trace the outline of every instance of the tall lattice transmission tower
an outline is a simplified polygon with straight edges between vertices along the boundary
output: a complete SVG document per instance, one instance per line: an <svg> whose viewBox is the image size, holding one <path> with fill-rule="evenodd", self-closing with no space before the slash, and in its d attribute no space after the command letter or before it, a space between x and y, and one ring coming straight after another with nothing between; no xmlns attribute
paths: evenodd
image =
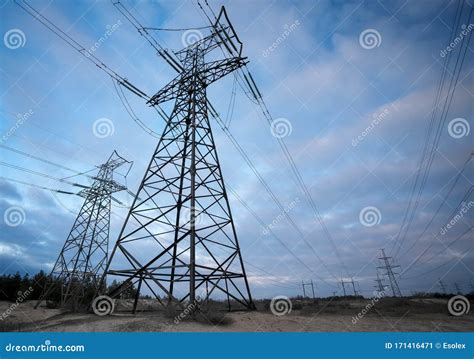
<svg viewBox="0 0 474 359"><path fill-rule="evenodd" d="M86 296L93 296L99 289L100 280L103 275L107 262L111 207L111 201L115 200L111 194L127 189L113 179L114 171L119 167L130 162L119 156L115 150L105 164L98 166L98 174L92 177L92 184L78 193L85 200L78 214L55 264L49 276L48 281L39 300L36 304L37 308L42 301L52 298L60 300L60 305L71 304L75 306L86 303L91 300Z"/></svg>
<svg viewBox="0 0 474 359"><path fill-rule="evenodd" d="M388 277L393 296L396 297L401 297L402 295L396 278L395 275L396 273L392 270L401 266L397 265L393 265L391 262L393 257L387 257L385 253L384 249L381 249L382 255L382 257L378 258L382 261L383 265L377 268L384 269L385 271L384 275Z"/></svg>
<svg viewBox="0 0 474 359"><path fill-rule="evenodd" d="M148 100L149 105L154 106L169 101L174 101L173 109L146 171L107 265L106 275L124 280L108 296L115 297L131 286L137 286L134 308L136 308L140 290L144 288L162 304L190 302L194 303L198 297L197 293L207 287L209 296L225 298L229 308L236 306L254 308L233 219L209 119L208 111L213 111L208 103L206 90L208 86L246 64L246 59L241 56L242 46L225 12L223 7L209 35L175 53L180 62L181 71L178 76ZM233 48L232 57L222 56L221 49Z"/></svg>

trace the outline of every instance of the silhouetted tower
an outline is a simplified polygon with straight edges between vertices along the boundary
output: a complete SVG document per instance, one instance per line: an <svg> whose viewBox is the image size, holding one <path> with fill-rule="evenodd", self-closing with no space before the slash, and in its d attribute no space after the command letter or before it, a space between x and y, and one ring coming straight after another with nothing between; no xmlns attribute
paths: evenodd
<svg viewBox="0 0 474 359"><path fill-rule="evenodd" d="M401 292L399 288L398 283L395 277L395 274L393 270L393 269L401 266L397 265L393 265L390 263L392 258L393 257L387 257L385 254L384 249L381 249L382 255L379 259L383 261L384 265L377 268L383 269L387 272L383 274L388 277L391 289L394 297L402 297Z"/></svg>
<svg viewBox="0 0 474 359"><path fill-rule="evenodd" d="M345 282L341 279L341 283L344 295L344 296L348 295L346 293L345 285Z"/></svg>
<svg viewBox="0 0 474 359"><path fill-rule="evenodd" d="M87 304L97 290L107 262L112 194L126 189L126 187L116 182L113 178L114 170L128 162L114 151L107 161L98 167L98 174L94 176L92 185L80 191L79 195L85 198L84 202L55 264L49 276L48 281L37 303L36 308L44 300L51 299L59 300L62 307L67 303L75 304ZM91 296L91 298L83 298L87 295Z"/></svg>
<svg viewBox="0 0 474 359"><path fill-rule="evenodd" d="M305 288L306 286L310 286L312 291L312 297L314 301L315 299L315 297L314 284L312 279L310 282L306 283L303 281L302 280L303 294L304 298L306 298L306 292Z"/></svg>
<svg viewBox="0 0 474 359"><path fill-rule="evenodd" d="M446 296L447 292L445 285L441 279L439 279L438 282L441 289L444 295L445 294Z"/></svg>
<svg viewBox="0 0 474 359"><path fill-rule="evenodd" d="M354 296L357 296L358 294L357 289L356 291L355 283L353 279L354 278L352 278L350 283L352 284L353 292L354 292Z"/></svg>
<svg viewBox="0 0 474 359"><path fill-rule="evenodd" d="M385 291L385 287L383 283L383 279L381 278L380 277L378 271L377 272L377 279L375 279L376 284L377 282L376 286L373 286L376 288L377 292L381 293Z"/></svg>
<svg viewBox="0 0 474 359"><path fill-rule="evenodd" d="M149 99L148 104L152 106L174 100L173 109L141 183L112 253L107 268L107 274L125 281L108 295L115 297L128 287L136 284L140 289L144 284L149 291L161 304L164 296L167 302L195 302L197 298L196 292L208 285L208 293L226 298L230 310L231 302L250 309L254 308L229 203L208 114L211 110L207 98L207 87L214 82L240 68L247 62L241 57L242 45L222 8L211 34L175 53L181 64L182 70L176 78ZM221 50L226 47L234 49L231 57L222 57ZM138 302L138 292L134 305Z"/></svg>

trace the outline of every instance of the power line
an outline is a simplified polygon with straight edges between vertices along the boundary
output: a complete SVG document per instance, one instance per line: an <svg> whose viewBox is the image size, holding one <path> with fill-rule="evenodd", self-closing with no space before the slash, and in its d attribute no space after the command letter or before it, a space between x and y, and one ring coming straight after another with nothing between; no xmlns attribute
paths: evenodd
<svg viewBox="0 0 474 359"><path fill-rule="evenodd" d="M419 170L425 162L426 163L426 164L420 186L418 190L416 199L412 208L408 222L404 230L404 234L400 241L394 256L397 256L406 239L410 227L414 219L415 213L418 207L421 196L426 185L429 173L432 166L443 128L454 94L459 78L472 33L470 32L467 38L467 42L465 48L464 43L467 37L463 37L456 60L453 73L450 80L446 96L444 100L443 106L429 154L427 154L428 158L426 162L423 155ZM447 71L449 60L449 54L446 65L443 70L441 89L444 83L444 76ZM402 225L394 243L398 241L401 234L405 218ZM436 100L436 105L433 110L433 120L436 116L438 105ZM472 15L472 7L469 13L468 23L469 23ZM412 197L410 197L410 200L407 212L412 201ZM461 14L464 3L462 3L460 13ZM462 15L459 15L458 23L459 21ZM452 28L457 29L457 25ZM416 187L417 180L415 180L415 185ZM460 60L462 52L462 59ZM462 51L464 47L464 52Z"/></svg>
<svg viewBox="0 0 474 359"><path fill-rule="evenodd" d="M347 275L349 276L348 270L340 255L339 251L313 199L294 160L283 139L279 137L275 137L275 139L278 143L284 155L287 160L294 175L306 198L327 238L328 238L335 253L339 261L345 270ZM252 92L264 116L271 128L273 123L273 119L258 88L255 83L251 74L248 69L247 65L244 64L248 77L244 74L243 75L250 91ZM214 29L219 23L215 13L206 1L206 4L211 11L213 16L216 21L213 25ZM204 9L198 1L197 0L198 5L212 25L212 22ZM222 29L215 29L216 33ZM226 55L223 48L222 51L226 57ZM227 47L228 50L232 51Z"/></svg>
<svg viewBox="0 0 474 359"><path fill-rule="evenodd" d="M445 262L427 271L418 274L411 277L404 277L404 279L408 279L407 280L421 277L426 275L427 274L431 273L448 264L455 259L459 259L456 257L449 259ZM472 232L473 228L468 228L468 229L458 236L446 246L446 248L442 250L438 253L430 258L430 260L431 260L441 254L459 240L464 237L467 233ZM472 251L472 247L470 250L465 253L464 254L461 258L461 259L468 254L471 249Z"/></svg>
<svg viewBox="0 0 474 359"><path fill-rule="evenodd" d="M36 184L34 184L27 182L9 178L8 177L0 176L0 179L11 182L21 184L40 189L62 194L74 195L78 195L77 193L61 190L55 189L48 187L41 186Z"/></svg>
<svg viewBox="0 0 474 359"><path fill-rule="evenodd" d="M20 166L14 165L1 161L0 160L0 165L1 165L18 170L28 173L54 180L60 182L65 183L71 185L75 187L85 188L89 188L90 187L84 185L73 182L60 178L59 178L52 176L36 171L25 168Z"/></svg>
<svg viewBox="0 0 474 359"><path fill-rule="evenodd" d="M25 152L0 143L0 147L12 152L31 158L45 163L54 166L74 173L77 175L81 174L82 175L86 173L84 172L80 173L77 171L68 167L56 163L34 155ZM92 177L90 176L86 176L90 178Z"/></svg>
<svg viewBox="0 0 474 359"><path fill-rule="evenodd" d="M411 247L410 247L402 254L405 255L409 253L410 253L413 248L414 248L416 244L426 232L431 225L445 203L461 177L468 164L474 156L474 152L469 155L469 156L462 168L457 175L451 186L443 198L443 199L439 206L430 220L427 224L422 232L415 240Z"/></svg>
<svg viewBox="0 0 474 359"><path fill-rule="evenodd" d="M273 230L267 226L263 220L237 193L231 186L227 184L227 188L243 206L247 209L263 228L265 228L288 252L301 264L309 271L319 279L330 286L334 286L323 278L319 276L291 250L281 238L275 234ZM318 259L328 272L330 274L335 277L326 265L324 261L318 255L317 257Z"/></svg>

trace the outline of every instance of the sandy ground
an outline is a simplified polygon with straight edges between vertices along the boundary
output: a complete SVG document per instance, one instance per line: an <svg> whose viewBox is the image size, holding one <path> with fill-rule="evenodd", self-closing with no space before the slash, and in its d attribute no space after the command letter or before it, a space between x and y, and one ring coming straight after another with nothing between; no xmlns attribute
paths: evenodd
<svg viewBox="0 0 474 359"><path fill-rule="evenodd" d="M413 307L400 306L384 312L385 306L375 307L354 324L353 319L368 302L361 300L334 306L329 310L324 303L318 305L316 313L303 310L294 310L285 315L277 316L266 310L247 312L232 312L225 315L226 324L215 325L208 323L198 323L189 319L185 319L176 324L174 318L158 310L140 312L134 315L129 313L121 312L102 317L91 314L71 313L57 309L48 309L43 306L37 309L33 309L34 301L22 303L11 312L6 319L0 321L0 331L80 332L84 331L101 332L105 331L136 332L235 332L239 331L252 332L270 331L275 332L300 332L353 331L357 332L370 331L426 331L430 332L467 331L474 331L474 313L458 317L451 316L446 312L430 313L423 305L429 308L436 304L434 308L439 309L443 303L433 299L425 304L419 302ZM13 304L8 302L0 302L0 313L5 312Z"/></svg>

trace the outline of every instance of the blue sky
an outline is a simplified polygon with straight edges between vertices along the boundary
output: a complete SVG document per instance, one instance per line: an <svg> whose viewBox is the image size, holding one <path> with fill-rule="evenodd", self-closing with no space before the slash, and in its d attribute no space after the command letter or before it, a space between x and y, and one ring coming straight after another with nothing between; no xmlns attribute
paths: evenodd
<svg viewBox="0 0 474 359"><path fill-rule="evenodd" d="M341 290L337 278L356 279L363 294L372 294L380 247L390 252L407 207L421 153L444 60L440 52L447 47L457 1L234 1L209 3L216 9L224 3L244 46L244 55L274 119L283 119L290 130L285 141L334 240L339 255L313 216L312 211L259 110L238 87L230 129L304 234L304 242L289 225L252 172L214 121L214 133L225 180L252 208L294 252L306 268L263 228L233 196L229 196L254 297L301 294L300 280L315 280L320 296ZM126 183L135 192L157 141L129 118L116 94L111 79L11 2L5 0L1 5L0 87L2 144L84 172L105 161L113 150L135 163ZM473 53L471 41L446 119L429 176L410 230L396 260L404 270L430 245L428 252L399 280L402 291L435 290L438 277L451 286L456 281L468 291L474 268L471 233L449 244L473 225L473 210L468 210L444 236L439 233L473 183L473 167L470 161L427 232L418 240L473 149L472 131L459 138L450 136L447 123L461 117L472 128L474 88ZM31 272L51 269L82 202L79 197L59 195L0 180L0 273ZM89 50L112 26L114 30L94 51L95 56L149 94L155 93L175 76L172 71L109 1L83 1L73 2L35 1L31 3ZM147 26L176 28L202 26L208 24L193 1L125 1ZM3 162L63 178L72 173L0 148ZM234 81L230 76L212 85L208 96L225 119ZM44 186L72 190L68 185L0 165L0 175ZM139 99L126 95L138 116L157 133L163 131L163 121ZM183 48L181 33L156 32L165 47L175 50ZM103 138L94 135L94 121L105 118L112 122L113 134ZM126 211L121 208L113 208L111 240L114 244ZM369 227L360 222L360 214L366 207L376 207L378 223ZM21 47L6 46L5 34L15 28L24 35ZM13 227L3 218L10 208L20 208L21 224ZM377 35L375 47L360 41L360 36L366 29ZM460 24L468 25L466 4ZM315 249L324 263L314 256L305 241ZM471 194L464 202L474 201Z"/></svg>

